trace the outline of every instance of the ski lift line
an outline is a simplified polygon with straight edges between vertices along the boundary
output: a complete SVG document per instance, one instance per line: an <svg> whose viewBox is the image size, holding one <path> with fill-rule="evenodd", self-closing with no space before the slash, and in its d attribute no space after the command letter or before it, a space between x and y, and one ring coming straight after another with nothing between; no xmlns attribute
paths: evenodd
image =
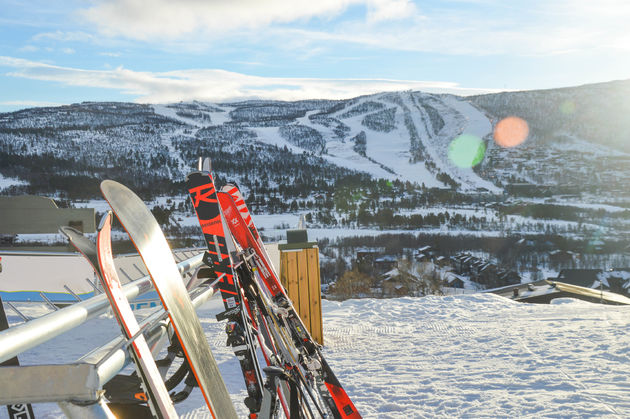
<svg viewBox="0 0 630 419"><path fill-rule="evenodd" d="M105 312L110 307L106 294L101 294L91 298L56 311L7 330L0 332L0 363L19 354L66 332ZM133 301L140 295L152 290L151 278L147 275L122 287L127 299ZM194 257L182 262L177 265L181 274L202 265L203 254L199 254Z"/></svg>

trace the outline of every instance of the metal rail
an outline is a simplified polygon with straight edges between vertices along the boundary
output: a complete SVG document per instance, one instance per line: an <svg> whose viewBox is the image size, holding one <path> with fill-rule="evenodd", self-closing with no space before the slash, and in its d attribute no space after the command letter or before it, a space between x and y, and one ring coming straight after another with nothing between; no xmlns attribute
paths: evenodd
<svg viewBox="0 0 630 419"><path fill-rule="evenodd" d="M61 408L76 404L80 404L72 411L79 409L74 416L82 417L82 406L88 406L96 402L102 397L102 386L121 371L131 360L126 347L126 340L121 336L90 352L73 363L58 365L40 365L16 367L3 367L0 383L0 405L27 402L33 403L52 402L68 402ZM144 334L150 347L155 354L159 352L167 335L167 322L164 318L164 310L158 309L140 323L141 328L146 328ZM214 286L203 285L192 291L191 300L196 309L215 294Z"/></svg>
<svg viewBox="0 0 630 419"><path fill-rule="evenodd" d="M101 294L84 301L76 303L64 308L15 327L0 332L0 363L12 358L17 355L64 333L103 313L110 307L109 302L105 294ZM148 275L124 286L123 291L127 299L131 301L152 289L151 279ZM202 265L202 253L177 264L180 274L187 273Z"/></svg>

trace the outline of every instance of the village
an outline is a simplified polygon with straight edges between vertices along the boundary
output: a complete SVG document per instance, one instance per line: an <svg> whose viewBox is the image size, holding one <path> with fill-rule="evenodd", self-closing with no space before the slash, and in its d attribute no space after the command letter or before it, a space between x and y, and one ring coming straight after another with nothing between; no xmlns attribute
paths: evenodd
<svg viewBox="0 0 630 419"><path fill-rule="evenodd" d="M630 296L630 267L601 268L597 269L575 268L575 262L581 258L580 253L561 250L554 250L547 252L547 258L558 271L557 275L545 277L542 273L524 279L516 270L507 269L494 262L467 252L460 252L450 256L443 255L432 246L426 245L412 251L412 259L384 254L385 248L365 248L356 250L356 257L352 270L345 272L336 282L322 285L322 290L327 298L334 299L363 298L390 298L406 296L451 295L479 292L494 292L500 294L509 289L515 299L520 295L515 289L533 290L534 286L546 285L551 281L618 294L626 297Z"/></svg>

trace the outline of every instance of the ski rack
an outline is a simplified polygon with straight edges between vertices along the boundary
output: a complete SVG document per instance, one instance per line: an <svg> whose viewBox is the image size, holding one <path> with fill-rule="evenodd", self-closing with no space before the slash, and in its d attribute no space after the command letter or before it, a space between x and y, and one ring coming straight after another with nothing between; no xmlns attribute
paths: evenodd
<svg viewBox="0 0 630 419"><path fill-rule="evenodd" d="M126 348L126 340L120 336L106 344L93 350L72 363L66 364L0 367L0 405L23 403L34 403L57 402L66 416L73 418L112 418L113 416L104 402L102 387L132 361ZM0 332L0 363L52 339L106 312L110 307L106 294L100 294L73 304ZM154 355L158 353L166 342L168 324L162 306L141 322L140 326ZM123 292L129 301L152 290L151 278L147 275L123 286ZM197 308L209 299L216 293L213 285L201 285L189 291L193 306ZM191 275L198 268L203 266L203 253L177 263L178 270L182 276Z"/></svg>

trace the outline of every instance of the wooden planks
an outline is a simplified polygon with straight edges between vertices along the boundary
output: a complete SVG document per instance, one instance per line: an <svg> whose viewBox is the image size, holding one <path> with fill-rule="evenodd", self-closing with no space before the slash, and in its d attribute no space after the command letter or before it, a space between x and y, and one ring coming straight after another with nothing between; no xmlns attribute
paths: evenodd
<svg viewBox="0 0 630 419"><path fill-rule="evenodd" d="M286 290L288 295L306 327L311 335L318 343L323 344L322 318L321 307L321 290L319 264L319 251L317 247L311 248L281 251L281 281Z"/></svg>

